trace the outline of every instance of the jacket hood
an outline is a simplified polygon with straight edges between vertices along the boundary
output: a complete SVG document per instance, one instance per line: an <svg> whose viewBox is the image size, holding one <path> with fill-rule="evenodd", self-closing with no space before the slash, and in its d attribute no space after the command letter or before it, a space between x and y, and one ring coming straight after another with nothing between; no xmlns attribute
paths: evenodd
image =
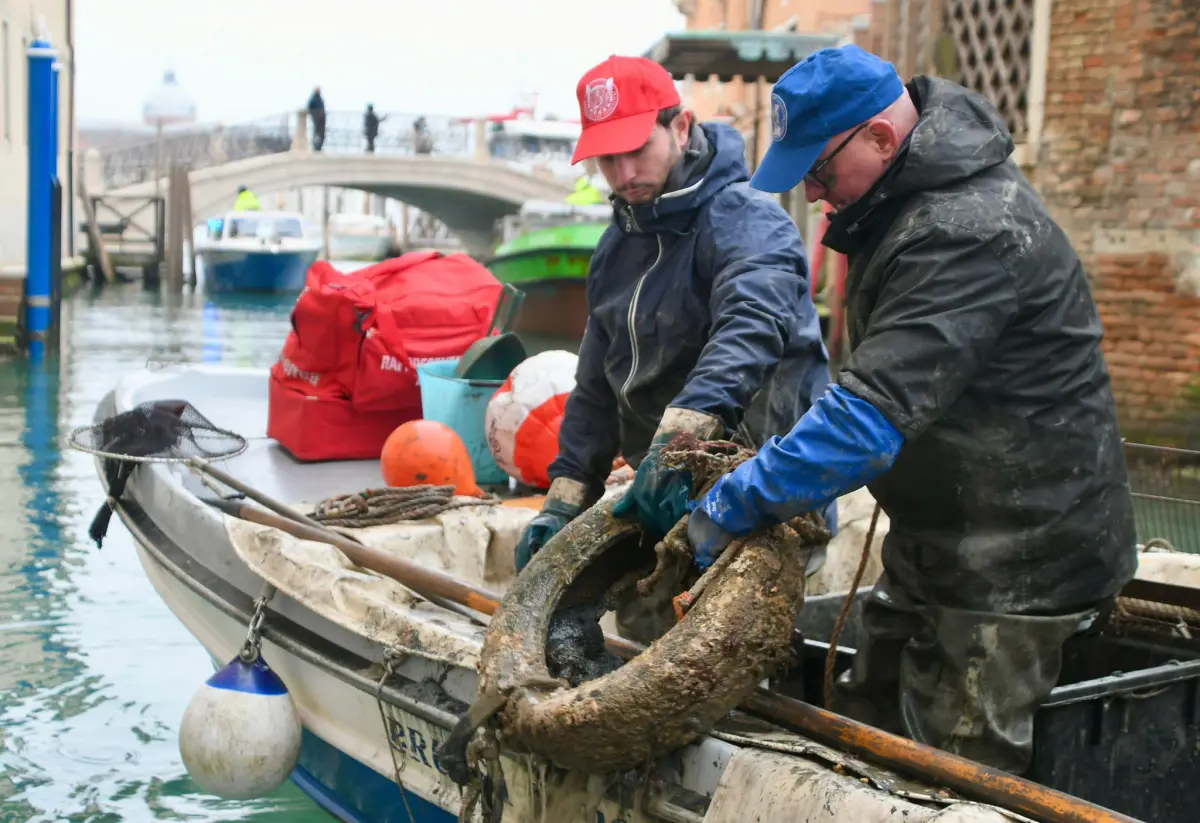
<svg viewBox="0 0 1200 823"><path fill-rule="evenodd" d="M683 233L687 231L695 212L718 192L732 184L749 180L749 172L745 159L745 144L739 132L731 126L719 123L698 123L694 128L683 156L668 176L666 191L650 203L632 205L613 194L614 218L617 226L625 233L632 234L667 232Z"/></svg>
<svg viewBox="0 0 1200 823"><path fill-rule="evenodd" d="M889 201L919 192L938 189L964 180L1005 162L1014 150L1013 138L999 114L982 96L948 80L919 75L907 86L920 113L919 119L892 166L866 195L837 214L832 222L826 245L839 250L845 247L848 236L854 234L878 209Z"/></svg>
<svg viewBox="0 0 1200 823"><path fill-rule="evenodd" d="M909 139L908 153L901 170L888 187L893 195L936 189L965 179L1005 162L1015 148L1011 134L996 110L982 96L946 79L921 76L913 80L912 87L920 107L920 118Z"/></svg>

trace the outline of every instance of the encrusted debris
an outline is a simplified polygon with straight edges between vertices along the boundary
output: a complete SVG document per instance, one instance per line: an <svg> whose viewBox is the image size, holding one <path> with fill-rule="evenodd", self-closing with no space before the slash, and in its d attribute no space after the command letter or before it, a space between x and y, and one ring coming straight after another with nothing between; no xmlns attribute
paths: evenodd
<svg viewBox="0 0 1200 823"><path fill-rule="evenodd" d="M686 616L635 658L617 668L601 646L597 620L611 606L612 594L636 580L643 584L654 569L690 559L682 520L668 544L652 554L636 525L610 516L612 499L593 506L550 540L511 587L488 630L481 659L480 689L498 689L509 698L497 716L504 747L541 756L562 768L598 773L625 772L682 746L704 734L788 656L794 623L803 599L803 547L830 539L823 523L810 517L752 535L727 569L712 580ZM680 437L664 453L664 460L687 462L695 480L696 495L753 453L726 441L705 443ZM552 678L564 678L573 688L554 687Z"/></svg>

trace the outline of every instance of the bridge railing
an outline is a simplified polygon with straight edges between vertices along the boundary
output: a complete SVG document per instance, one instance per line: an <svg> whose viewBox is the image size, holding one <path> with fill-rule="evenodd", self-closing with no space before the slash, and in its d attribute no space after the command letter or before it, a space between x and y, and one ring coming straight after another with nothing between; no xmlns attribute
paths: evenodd
<svg viewBox="0 0 1200 823"><path fill-rule="evenodd" d="M165 175L171 164L176 163L198 169L255 156L288 151L291 147L296 117L293 113L281 113L245 123L194 126L164 132L162 140L161 173ZM153 179L157 167L159 147L157 138L141 138L109 149L102 153L104 182L109 187L124 186Z"/></svg>
<svg viewBox="0 0 1200 823"><path fill-rule="evenodd" d="M364 113L348 111L327 111L326 117L325 139L321 151L333 153L364 153L367 148ZM375 154L416 154L418 140L415 124L423 115L391 112L376 112L381 121L374 145ZM472 126L459 118L425 115L424 120L431 154L463 156L472 152ZM307 127L307 144L310 150L315 149L313 144L314 128L306 112L298 112L296 120Z"/></svg>
<svg viewBox="0 0 1200 823"><path fill-rule="evenodd" d="M165 132L162 139L161 173L165 175L170 164L180 164L194 170L267 154L314 149L314 126L305 110L277 114L240 124L196 126ZM141 138L109 149L102 154L104 180L107 187L125 186L153 179L158 163L158 138ZM426 115L424 119L430 154L464 156L474 151L474 125L457 117ZM359 154L367 150L363 112L327 111L322 152L337 154ZM416 122L421 114L379 112L381 120L374 147L376 154L413 154L418 148ZM547 169L561 167L561 157L547 157ZM538 162L537 157L511 158L524 166Z"/></svg>

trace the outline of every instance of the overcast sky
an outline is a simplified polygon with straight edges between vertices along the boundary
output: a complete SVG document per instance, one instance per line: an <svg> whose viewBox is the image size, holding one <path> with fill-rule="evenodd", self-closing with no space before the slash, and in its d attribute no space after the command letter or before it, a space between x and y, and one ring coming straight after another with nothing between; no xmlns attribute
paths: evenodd
<svg viewBox="0 0 1200 823"><path fill-rule="evenodd" d="M582 73L611 54L641 54L666 32L686 25L670 0L236 0L76 0L77 116L82 121L140 121L142 100L160 81L165 68L174 68L180 84L194 97L199 121L236 122L303 107L314 85L321 86L327 109L361 111L369 101L383 112L471 115L509 111L523 92L538 92L541 107L564 118L579 116L573 88ZM64 34L51 32L58 43Z"/></svg>

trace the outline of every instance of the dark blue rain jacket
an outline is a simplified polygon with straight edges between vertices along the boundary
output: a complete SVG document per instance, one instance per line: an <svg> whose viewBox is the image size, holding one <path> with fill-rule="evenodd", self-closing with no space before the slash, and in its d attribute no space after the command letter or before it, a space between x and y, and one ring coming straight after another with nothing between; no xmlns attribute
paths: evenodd
<svg viewBox="0 0 1200 823"><path fill-rule="evenodd" d="M775 434L785 435L823 393L829 381L828 358L809 288L807 257L799 232L785 210L768 195L749 188L744 141L732 126L705 123L695 127L685 155L668 180L668 191L651 203L632 206L614 197L614 219L593 253L587 283L589 319L579 353L576 387L567 401L559 438L560 452L548 474L584 482L598 496L618 450L633 467L642 461L666 407L682 407L712 414L724 421L726 438L740 432L758 447Z"/></svg>

